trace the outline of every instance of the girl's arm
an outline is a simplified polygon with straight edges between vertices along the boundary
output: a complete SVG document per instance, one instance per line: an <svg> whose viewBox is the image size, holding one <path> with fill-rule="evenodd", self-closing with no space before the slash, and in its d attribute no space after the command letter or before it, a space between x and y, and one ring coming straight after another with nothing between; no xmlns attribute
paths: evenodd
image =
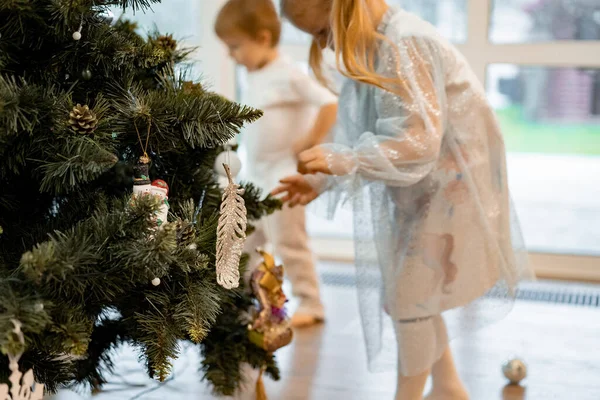
<svg viewBox="0 0 600 400"><path fill-rule="evenodd" d="M446 114L445 80L439 52L430 40L412 37L395 41L398 48L397 57L388 57L385 65L378 69L386 76L399 78L403 85L393 92L377 89L375 98L377 114L374 132L365 132L352 147L335 144L321 146L300 155L301 171L308 173L321 172L334 175L359 175L366 179L384 181L389 186L407 186L418 182L431 172L434 167L440 151L445 126ZM397 54L386 43L382 53Z"/></svg>

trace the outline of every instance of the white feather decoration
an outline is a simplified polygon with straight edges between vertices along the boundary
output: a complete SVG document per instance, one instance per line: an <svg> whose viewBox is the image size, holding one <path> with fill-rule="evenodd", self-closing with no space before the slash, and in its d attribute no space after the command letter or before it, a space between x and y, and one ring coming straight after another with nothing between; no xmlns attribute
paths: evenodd
<svg viewBox="0 0 600 400"><path fill-rule="evenodd" d="M244 190L238 185L234 183L229 166L224 164L229 182L228 186L224 189L217 232L216 264L217 282L223 287L227 289L238 288L240 279L239 265L246 237L247 213L244 200L242 197Z"/></svg>

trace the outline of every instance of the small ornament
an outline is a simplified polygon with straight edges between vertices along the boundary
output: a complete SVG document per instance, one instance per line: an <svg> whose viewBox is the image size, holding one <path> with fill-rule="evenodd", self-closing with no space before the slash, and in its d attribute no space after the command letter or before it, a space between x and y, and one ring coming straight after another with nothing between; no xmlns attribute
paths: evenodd
<svg viewBox="0 0 600 400"><path fill-rule="evenodd" d="M80 30L73 32L72 37L75 41L79 41L82 37L82 35L80 31Z"/></svg>
<svg viewBox="0 0 600 400"><path fill-rule="evenodd" d="M160 278L156 277L157 278L152 279L151 284L152 282L152 285L156 287L157 286L159 286L161 282Z"/></svg>
<svg viewBox="0 0 600 400"><path fill-rule="evenodd" d="M275 261L272 255L257 248L258 253L262 255L263 261L252 274L250 280L251 289L254 296L258 301L259 307L254 314L253 322L248 325L248 334L251 342L269 353L273 353L277 350L291 343L293 337L293 333L289 319L286 314L284 306L287 300L282 288L284 277L284 266L276 266ZM263 365L256 383L256 400L267 400L263 379L263 374L267 367Z"/></svg>
<svg viewBox="0 0 600 400"><path fill-rule="evenodd" d="M160 35L156 40L156 45L161 49L165 51L175 51L177 44L176 40L173 39L172 35Z"/></svg>
<svg viewBox="0 0 600 400"><path fill-rule="evenodd" d="M69 124L71 128L75 133L86 134L91 134L96 129L98 124L98 120L96 114L86 105L77 104L72 110L69 114Z"/></svg>
<svg viewBox="0 0 600 400"><path fill-rule="evenodd" d="M84 69L81 73L82 78L85 80L91 80L92 78L92 73L90 69Z"/></svg>
<svg viewBox="0 0 600 400"><path fill-rule="evenodd" d="M155 212L154 219L157 227L161 227L168 223L169 204L168 199L168 184L164 181L159 179L152 182L150 181L149 172L150 161L149 157L144 155L140 157L138 164L134 168L134 180L132 202L135 202L135 199L141 196L149 195L156 196L160 201L160 205L159 210Z"/></svg>
<svg viewBox="0 0 600 400"><path fill-rule="evenodd" d="M44 396L44 385L36 382L32 368L24 374L20 372L18 363L23 353L15 354L8 354L9 362L9 368L11 372L9 379L11 384L10 388L7 384L0 384L0 399L5 400L42 400ZM12 319L14 327L13 333L18 337L22 345L25 343L23 334L21 330L21 322Z"/></svg>
<svg viewBox="0 0 600 400"><path fill-rule="evenodd" d="M238 287L240 278L239 265L246 237L247 217L247 213L244 200L241 195L244 193L244 189L234 183L229 166L223 165L227 175L229 183L225 189L223 194L217 231L216 262L217 281L223 288L232 289Z"/></svg>
<svg viewBox="0 0 600 400"><path fill-rule="evenodd" d="M511 384L515 385L519 384L522 380L526 378L527 374L527 367L525 363L517 357L506 362L502 367L502 371L504 375L509 381Z"/></svg>
<svg viewBox="0 0 600 400"><path fill-rule="evenodd" d="M177 234L177 242L184 246L189 246L194 243L195 235L195 229L193 224L188 221L180 220L177 223L176 236Z"/></svg>
<svg viewBox="0 0 600 400"><path fill-rule="evenodd" d="M264 260L255 271L251 274L251 289L259 304L258 314L254 321L249 327L249 334L252 342L266 351L272 353L290 343L293 337L291 326L284 307L287 299L283 291L284 270L284 266L276 266L275 261L272 255L259 249L257 250Z"/></svg>
<svg viewBox="0 0 600 400"><path fill-rule="evenodd" d="M217 155L214 166L214 169L218 175L223 177L227 177L227 173L223 167L226 163L228 165L231 173L234 178L238 175L241 170L242 166L241 161L238 155L235 151L230 150L226 150Z"/></svg>
<svg viewBox="0 0 600 400"><path fill-rule="evenodd" d="M228 186L229 182L228 178L225 176L219 176L221 175L217 176L217 181L219 188L223 189Z"/></svg>

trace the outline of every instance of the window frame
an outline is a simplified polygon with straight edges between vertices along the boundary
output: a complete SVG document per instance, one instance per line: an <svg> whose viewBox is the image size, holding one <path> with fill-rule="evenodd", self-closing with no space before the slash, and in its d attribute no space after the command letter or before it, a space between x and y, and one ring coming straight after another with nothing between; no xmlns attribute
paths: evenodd
<svg viewBox="0 0 600 400"><path fill-rule="evenodd" d="M600 41L564 41L517 43L493 43L490 39L493 5L493 0L467 0L467 41L456 45L470 64L482 84L486 87L488 66L495 64L512 64L521 66L593 68L600 68ZM595 281L600 282L600 257L531 253L530 260L538 276L544 278ZM235 66L230 60L225 49L215 35L211 23L203 25L202 47L200 56L203 61L203 71L207 77L212 77L213 89L235 100L236 94ZM317 255L326 260L353 261L353 251L352 240L348 238L330 238L318 236L312 239ZM297 62L308 62L309 44L284 44L280 47L283 52ZM219 9L226 0L204 1L203 21L213 21Z"/></svg>

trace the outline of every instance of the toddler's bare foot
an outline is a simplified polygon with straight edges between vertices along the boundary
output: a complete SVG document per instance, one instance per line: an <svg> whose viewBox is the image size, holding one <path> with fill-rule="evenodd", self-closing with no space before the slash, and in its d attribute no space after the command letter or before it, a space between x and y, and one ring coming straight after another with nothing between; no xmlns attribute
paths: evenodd
<svg viewBox="0 0 600 400"><path fill-rule="evenodd" d="M304 328L312 326L323 322L323 319L317 317L313 315L302 313L295 313L291 318L291 325L296 328Z"/></svg>

